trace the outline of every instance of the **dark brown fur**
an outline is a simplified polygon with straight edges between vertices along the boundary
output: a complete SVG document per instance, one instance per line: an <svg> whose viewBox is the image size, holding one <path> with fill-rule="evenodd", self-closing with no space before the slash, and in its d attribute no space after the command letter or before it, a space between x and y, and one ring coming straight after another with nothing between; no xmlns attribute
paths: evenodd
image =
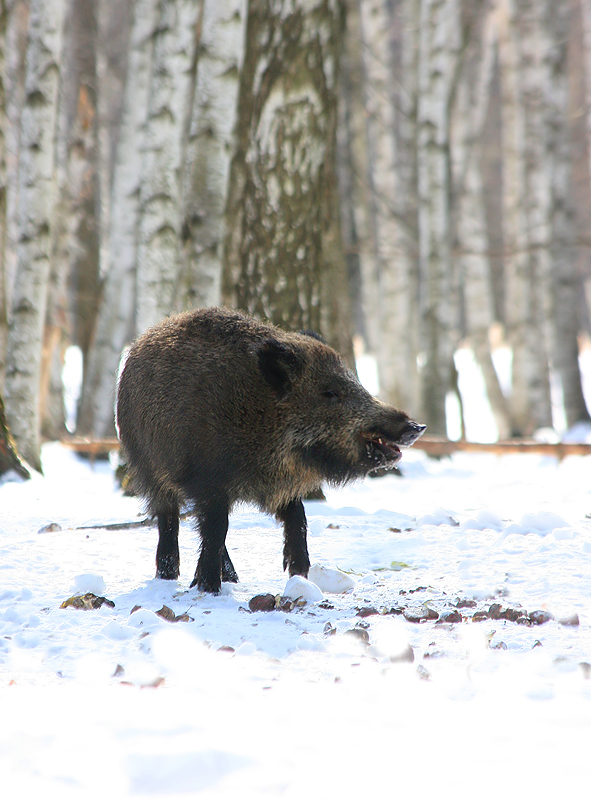
<svg viewBox="0 0 591 800"><path fill-rule="evenodd" d="M425 429L402 413L370 396L332 348L311 333L288 333L233 311L211 308L177 315L146 332L132 347L119 380L117 408L118 430L136 487L147 498L149 509L158 519L157 577L175 580L179 573L178 536L179 504L189 502L198 522L203 546L192 585L217 593L222 580L238 581L225 547L229 511L237 501L251 502L284 522L284 566L291 574L307 576L310 563L306 543L307 525L301 498L325 481L340 484L376 469L393 467L401 457L397 445L411 445Z"/></svg>

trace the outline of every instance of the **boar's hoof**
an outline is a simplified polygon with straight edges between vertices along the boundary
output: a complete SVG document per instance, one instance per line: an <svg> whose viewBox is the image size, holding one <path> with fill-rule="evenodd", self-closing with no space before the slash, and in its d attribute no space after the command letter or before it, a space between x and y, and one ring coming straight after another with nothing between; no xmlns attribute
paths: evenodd
<svg viewBox="0 0 591 800"><path fill-rule="evenodd" d="M159 559L157 563L156 578L166 580L174 580L178 579L180 572L178 558L171 558L164 557Z"/></svg>

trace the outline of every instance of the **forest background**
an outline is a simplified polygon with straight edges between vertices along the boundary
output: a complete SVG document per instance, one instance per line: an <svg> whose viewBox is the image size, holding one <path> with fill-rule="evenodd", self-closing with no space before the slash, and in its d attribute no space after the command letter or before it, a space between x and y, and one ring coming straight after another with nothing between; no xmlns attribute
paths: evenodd
<svg viewBox="0 0 591 800"><path fill-rule="evenodd" d="M38 468L41 440L61 438L67 433L62 374L66 355L77 346L84 369L75 433L97 437L114 436L113 399L121 353L135 336L173 311L221 303L245 310L289 329L316 329L351 362L363 352L376 358L381 396L429 425L429 433L446 434L446 399L458 391L454 352L470 347L481 370L499 437L528 436L553 424L553 407L560 406L567 426L588 419L579 360L590 339L591 243L591 0L0 0L0 403L21 455ZM500 380L499 351L510 355L511 382Z"/></svg>

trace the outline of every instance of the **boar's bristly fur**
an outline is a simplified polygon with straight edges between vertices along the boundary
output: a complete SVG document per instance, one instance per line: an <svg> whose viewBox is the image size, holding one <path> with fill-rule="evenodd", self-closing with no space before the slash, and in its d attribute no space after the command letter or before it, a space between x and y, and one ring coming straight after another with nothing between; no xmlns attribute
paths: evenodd
<svg viewBox="0 0 591 800"><path fill-rule="evenodd" d="M289 333L231 310L209 308L172 316L139 337L130 350L118 385L117 420L119 435L136 489L147 499L148 510L158 518L159 538L156 557L157 577L175 580L179 574L178 528L180 504L188 503L198 522L202 548L192 585L204 591L219 592L222 580L236 582L238 578L225 546L229 512L237 501L247 501L276 516L284 525L284 566L291 575L307 576L309 568L306 518L301 498L325 481L338 485L377 469L394 467L400 458L400 445L411 445L425 429L406 415L370 396L335 351L311 332Z"/></svg>

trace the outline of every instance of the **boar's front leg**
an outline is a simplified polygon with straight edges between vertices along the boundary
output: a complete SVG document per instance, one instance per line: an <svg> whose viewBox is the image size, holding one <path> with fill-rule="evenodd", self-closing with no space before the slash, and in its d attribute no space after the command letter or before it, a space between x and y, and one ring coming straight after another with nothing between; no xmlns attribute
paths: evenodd
<svg viewBox="0 0 591 800"><path fill-rule="evenodd" d="M157 512L159 536L156 557L156 578L168 580L174 580L178 578L179 574L180 563L178 542L179 522L178 508L172 509Z"/></svg>
<svg viewBox="0 0 591 800"><path fill-rule="evenodd" d="M190 587L196 586L201 591L219 594L221 587L222 565L226 558L233 571L233 567L225 548L225 540L228 528L228 517L229 511L227 499L210 502L198 510L198 521L201 540L201 550L194 578ZM224 564L226 573L228 569L228 564Z"/></svg>
<svg viewBox="0 0 591 800"><path fill-rule="evenodd" d="M276 515L277 519L283 523L284 529L284 535L283 568L289 570L290 577L294 575L308 576L310 563L307 546L307 524L303 502L299 498L290 502L279 510Z"/></svg>

